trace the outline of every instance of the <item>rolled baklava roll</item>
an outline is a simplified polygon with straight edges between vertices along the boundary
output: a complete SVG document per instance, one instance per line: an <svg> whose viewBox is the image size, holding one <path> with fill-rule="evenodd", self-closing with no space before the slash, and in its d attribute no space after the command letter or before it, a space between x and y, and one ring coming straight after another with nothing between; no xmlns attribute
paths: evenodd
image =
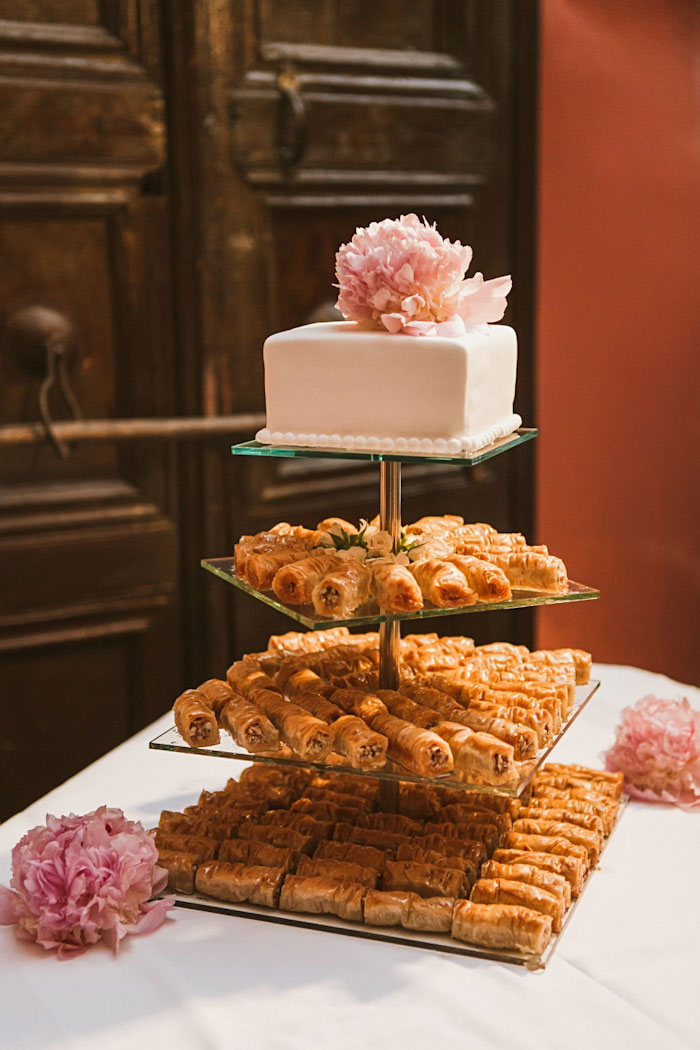
<svg viewBox="0 0 700 1050"><path fill-rule="evenodd" d="M278 730L283 741L299 756L310 761L323 761L332 749L332 735L328 725L316 718L294 703L286 700L278 693L262 689L255 692L255 702Z"/></svg>
<svg viewBox="0 0 700 1050"><path fill-rule="evenodd" d="M370 770L384 768L387 758L388 741L386 737L367 726L363 720L353 715L343 715L331 723L332 743L332 750L348 759L352 768Z"/></svg>
<svg viewBox="0 0 700 1050"><path fill-rule="evenodd" d="M559 792L555 789L543 789L543 793L532 796L530 803L530 808L561 810L571 814L594 816L601 821L603 834L609 835L614 825L617 806L606 802L590 801L570 797L563 792Z"/></svg>
<svg viewBox="0 0 700 1050"><path fill-rule="evenodd" d="M597 835L600 842L606 834L602 819L595 814L589 814L577 812L566 805L537 805L537 799L533 799L531 804L521 810L520 817L524 819L530 819L538 821L557 821L576 825Z"/></svg>
<svg viewBox="0 0 700 1050"><path fill-rule="evenodd" d="M423 598L430 601L438 607L451 607L471 605L477 601L477 593L470 588L463 573L452 563L434 558L428 558L424 560L413 562L410 567L413 574L420 587Z"/></svg>
<svg viewBox="0 0 700 1050"><path fill-rule="evenodd" d="M169 832L159 828L155 830L154 840L158 850L192 853L196 855L201 862L215 858L219 847L218 841L207 837L174 832Z"/></svg>
<svg viewBox="0 0 700 1050"><path fill-rule="evenodd" d="M356 863L328 858L310 858L306 856L302 856L297 868L296 874L303 876L319 876L326 877L341 881L349 881L359 883L369 889L376 889L380 875L377 869L365 867Z"/></svg>
<svg viewBox="0 0 700 1050"><path fill-rule="evenodd" d="M512 598L511 586L505 573L502 569L485 560L469 555L452 554L445 559L457 567L464 575L468 585L477 595L479 601L486 602L493 602L506 601Z"/></svg>
<svg viewBox="0 0 700 1050"><path fill-rule="evenodd" d="M372 846L334 840L324 840L319 843L314 852L314 859L329 859L350 862L364 868L372 869L382 873L385 867L386 855L383 851Z"/></svg>
<svg viewBox="0 0 700 1050"><path fill-rule="evenodd" d="M464 874L458 870L423 863L400 861L387 861L382 883L383 888L387 890L405 890L414 892L423 897L437 896L458 898L468 891L468 879L465 887Z"/></svg>
<svg viewBox="0 0 700 1050"><path fill-rule="evenodd" d="M272 585L275 595L282 601L288 604L307 604L311 602L313 589L320 580L329 572L346 564L337 554L321 554L306 557L300 560L281 567L275 576Z"/></svg>
<svg viewBox="0 0 700 1050"><path fill-rule="evenodd" d="M371 828L407 835L422 834L424 826L424 821L415 819L399 813L373 812L357 818L356 822L357 826Z"/></svg>
<svg viewBox="0 0 700 1050"><path fill-rule="evenodd" d="M536 731L525 726L520 726L506 719L495 717L491 713L463 707L447 694L435 688L411 685L402 686L412 698L438 712L443 720L464 725L475 731L488 733L513 747L515 758L521 761L535 756L539 743Z"/></svg>
<svg viewBox="0 0 700 1050"><path fill-rule="evenodd" d="M222 861L209 861L199 867L196 875L195 884L197 890L204 895L231 902L248 902L273 908L277 906L281 885L286 873L284 868L256 865L250 866Z"/></svg>
<svg viewBox="0 0 700 1050"><path fill-rule="evenodd" d="M187 744L192 747L206 747L218 743L220 738L216 718L206 698L193 689L188 689L177 698L173 706L176 728Z"/></svg>
<svg viewBox="0 0 700 1050"><path fill-rule="evenodd" d="M453 758L449 746L441 738L431 731L419 728L388 713L377 713L368 720L372 728L386 737L388 741L388 756L412 771L425 776L436 776L453 770Z"/></svg>
<svg viewBox="0 0 700 1050"><path fill-rule="evenodd" d="M601 835L567 822L528 819L519 817L513 824L513 832L528 835L543 835L564 838L574 844L582 846L587 850L591 865L596 865L599 856L601 844Z"/></svg>
<svg viewBox="0 0 700 1050"><path fill-rule="evenodd" d="M315 691L299 691L294 694L294 703L309 713L330 725L342 717L347 717L343 709L333 703L320 693Z"/></svg>
<svg viewBox="0 0 700 1050"><path fill-rule="evenodd" d="M199 854L194 852L163 848L159 849L158 860L158 865L168 871L167 889L172 892L190 894L194 892L196 871L201 861Z"/></svg>
<svg viewBox="0 0 700 1050"><path fill-rule="evenodd" d="M472 821L484 823L491 823L495 825L500 835L512 829L512 820L508 812L500 812L471 804L471 793L467 794L468 802L450 804L442 806L439 819L456 823Z"/></svg>
<svg viewBox="0 0 700 1050"><path fill-rule="evenodd" d="M431 728L442 719L437 712L417 703L400 692L393 690L377 690L376 695L385 705L390 713L421 728Z"/></svg>
<svg viewBox="0 0 700 1050"><path fill-rule="evenodd" d="M253 699L254 693L259 689L264 689L273 692L281 692L271 677L254 664L242 660L237 661L228 668L226 675L228 684L232 690L244 696L248 699Z"/></svg>
<svg viewBox="0 0 700 1050"><path fill-rule="evenodd" d="M565 909L563 899L544 889L531 884L496 878L492 879L480 878L472 889L470 899L476 903L491 904L519 905L547 915L551 918L553 932L560 932Z"/></svg>
<svg viewBox="0 0 700 1050"><path fill-rule="evenodd" d="M430 826L438 833L459 840L466 840L483 843L489 856L493 853L499 842L500 836L497 827L492 824L473 820L468 821L436 823Z"/></svg>
<svg viewBox="0 0 700 1050"><path fill-rule="evenodd" d="M438 852L445 856L455 856L470 859L478 868L487 858L487 850L485 844L480 841L460 839L440 833L426 831L423 835L411 837L410 843L420 849L430 850Z"/></svg>
<svg viewBox="0 0 700 1050"><path fill-rule="evenodd" d="M279 748L280 744L278 730L255 704L241 696L232 693L231 698L222 709L219 720L222 727L227 730L239 745L252 753L273 751Z"/></svg>
<svg viewBox="0 0 700 1050"><path fill-rule="evenodd" d="M472 730L464 725L447 721L442 721L433 726L433 731L449 744L454 760L455 767L468 777L472 777L489 784L503 784L516 778L517 772L513 747L501 740L487 733Z"/></svg>
<svg viewBox="0 0 700 1050"><path fill-rule="evenodd" d="M371 589L381 609L387 612L414 612L423 608L423 598L419 584L407 567L394 562L373 561L371 565L372 577Z"/></svg>
<svg viewBox="0 0 700 1050"><path fill-rule="evenodd" d="M472 700L468 709L471 714L480 713L485 714L494 718L499 718L534 730L537 735L539 747L547 746L553 738L552 720L548 714L540 709L533 710L496 704L488 701Z"/></svg>
<svg viewBox="0 0 700 1050"><path fill-rule="evenodd" d="M305 546L290 546L282 550L275 549L271 551L251 554L247 557L245 564L245 579L248 584L257 590L268 590L272 587L274 579L278 571L285 566L308 557L309 551Z"/></svg>
<svg viewBox="0 0 700 1050"><path fill-rule="evenodd" d="M232 863L239 863L249 866L261 866L282 868L287 872L295 870L301 855L297 850L290 848L282 848L269 843L251 839L236 838L223 841L219 848L218 859Z"/></svg>
<svg viewBox="0 0 700 1050"><path fill-rule="evenodd" d="M288 696L295 699L298 693L311 693L327 697L331 694L334 688L331 684L319 676L317 672L307 667L297 667L290 661L284 661L275 678L276 685Z"/></svg>
<svg viewBox="0 0 700 1050"><path fill-rule="evenodd" d="M239 837L270 844L283 849L293 849L300 853L310 854L313 850L317 841L313 835L305 834L291 827L284 827L272 825L265 825L251 822L241 825L238 831Z"/></svg>
<svg viewBox="0 0 700 1050"><path fill-rule="evenodd" d="M586 871L589 865L589 854L585 846L573 843L568 838L557 836L539 835L515 831L511 831L504 836L500 846L507 849L523 849L538 852L550 853L557 856L578 858Z"/></svg>
<svg viewBox="0 0 700 1050"><path fill-rule="evenodd" d="M388 891L368 890L364 903L364 918L366 924L376 926L401 926L405 928L427 932L450 933L455 902L452 898L439 897L423 898L410 891Z"/></svg>
<svg viewBox="0 0 700 1050"><path fill-rule="evenodd" d="M221 710L226 703L232 698L233 693L227 682L217 679L209 679L197 687L197 692L204 696L219 722Z"/></svg>
<svg viewBox="0 0 700 1050"><path fill-rule="evenodd" d="M386 706L375 694L357 689L339 688L331 696L331 701L347 712L367 721L374 715L387 712Z"/></svg>
<svg viewBox="0 0 700 1050"><path fill-rule="evenodd" d="M403 782L399 784L398 812L417 820L432 820L436 818L440 808L440 803L436 791L432 788Z"/></svg>
<svg viewBox="0 0 700 1050"><path fill-rule="evenodd" d="M565 776L569 775L578 778L591 781L593 785L602 782L612 788L613 797L620 798L623 789L624 777L623 772L614 772L587 767L580 765L570 764L546 763L542 771L543 775L551 774L555 776L561 775Z"/></svg>
<svg viewBox="0 0 700 1050"><path fill-rule="evenodd" d="M481 874L484 879L500 879L526 883L542 889L546 890L562 900L565 910L571 904L571 887L563 876L553 872L543 870L533 865L521 864L505 864L491 860L483 866Z"/></svg>
<svg viewBox="0 0 700 1050"><path fill-rule="evenodd" d="M409 844L412 840L408 836L377 829L359 827L343 823L338 823L335 828L334 835L334 840L345 843L350 843L365 846L371 846L381 851L396 850L400 845Z"/></svg>
<svg viewBox="0 0 700 1050"><path fill-rule="evenodd" d="M476 881L479 871L478 865L468 857L448 856L434 850L426 849L411 844L407 846L403 845L396 850L396 860L401 861L431 865L436 867L450 869L458 871L462 874L465 891Z"/></svg>
<svg viewBox="0 0 700 1050"><path fill-rule="evenodd" d="M553 855L548 853L506 848L500 848L494 852L492 860L502 865L527 865L543 871L558 874L566 880L571 890L571 897L578 897L583 887L585 869L580 859Z"/></svg>
<svg viewBox="0 0 700 1050"><path fill-rule="evenodd" d="M334 879L324 876L307 876L287 875L284 881L280 898L280 908L284 910L320 914L330 914L346 920L362 922L363 917L363 902L367 889L362 883Z"/></svg>
<svg viewBox="0 0 700 1050"><path fill-rule="evenodd" d="M368 566L363 563L352 560L345 560L342 564L325 575L317 582L310 594L316 613L322 616L348 617L360 606L369 600L372 575Z"/></svg>
<svg viewBox="0 0 700 1050"><path fill-rule="evenodd" d="M567 571L564 562L560 559L547 554L535 552L528 550L505 553L493 553L484 551L483 557L504 571L512 587L522 589L556 593L566 592L568 586Z"/></svg>
<svg viewBox="0 0 700 1050"><path fill-rule="evenodd" d="M524 953L542 954L551 939L552 923L551 917L522 906L498 904L483 904L465 900L457 902L454 908L451 934L454 939L491 948L515 950Z"/></svg>

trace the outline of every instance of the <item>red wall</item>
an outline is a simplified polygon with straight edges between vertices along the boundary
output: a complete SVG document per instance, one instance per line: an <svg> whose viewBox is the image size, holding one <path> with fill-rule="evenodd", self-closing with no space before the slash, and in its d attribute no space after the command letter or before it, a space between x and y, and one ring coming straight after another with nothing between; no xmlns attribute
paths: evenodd
<svg viewBox="0 0 700 1050"><path fill-rule="evenodd" d="M700 313L700 102L698 10L693 0L543 0L542 15L538 309L538 536L565 559L572 578L601 587L602 598L588 604L548 608L538 613L538 641L543 646L572 644L590 648L598 660L636 665L700 684Z"/></svg>

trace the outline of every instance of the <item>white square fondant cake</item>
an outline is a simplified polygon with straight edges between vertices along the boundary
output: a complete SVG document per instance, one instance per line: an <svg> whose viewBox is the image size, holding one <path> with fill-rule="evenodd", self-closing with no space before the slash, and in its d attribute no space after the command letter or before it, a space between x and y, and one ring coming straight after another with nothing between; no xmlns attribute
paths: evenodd
<svg viewBox="0 0 700 1050"><path fill-rule="evenodd" d="M346 321L306 325L270 336L264 346L267 425L256 437L266 444L361 450L458 454L475 452L516 430L522 421L513 412L517 362L517 339L512 327L494 323L502 319L511 285L510 276L484 281L481 273L465 278L472 255L470 247L443 238L427 221L408 214L397 220L387 219L361 230L337 252L338 306Z"/></svg>
<svg viewBox="0 0 700 1050"><path fill-rule="evenodd" d="M459 453L475 451L514 431L522 421L513 412L517 362L517 339L513 329L504 325L488 325L460 337L432 336L415 337L380 331L362 331L354 321L311 324L275 334L265 341L264 352L267 425L256 437L262 443L374 450Z"/></svg>

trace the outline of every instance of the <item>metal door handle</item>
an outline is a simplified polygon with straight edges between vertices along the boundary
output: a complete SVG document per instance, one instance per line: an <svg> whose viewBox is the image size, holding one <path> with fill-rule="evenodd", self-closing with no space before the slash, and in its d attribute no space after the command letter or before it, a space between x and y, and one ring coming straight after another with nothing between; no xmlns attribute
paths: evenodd
<svg viewBox="0 0 700 1050"><path fill-rule="evenodd" d="M60 457L65 458L69 455L70 448L55 432L48 397L54 385L59 390L71 419L78 420L82 418L82 413L70 384L68 366L74 355L75 347L73 326L64 315L50 308L36 305L19 311L9 318L7 325L11 338L11 350L15 364L22 372L41 377L38 398L39 414L45 435Z"/></svg>
<svg viewBox="0 0 700 1050"><path fill-rule="evenodd" d="M307 107L300 90L299 76L291 70L285 70L277 77L277 87L280 94L277 113L276 136L276 148L280 166L284 169L293 168L299 163L306 147L307 135Z"/></svg>

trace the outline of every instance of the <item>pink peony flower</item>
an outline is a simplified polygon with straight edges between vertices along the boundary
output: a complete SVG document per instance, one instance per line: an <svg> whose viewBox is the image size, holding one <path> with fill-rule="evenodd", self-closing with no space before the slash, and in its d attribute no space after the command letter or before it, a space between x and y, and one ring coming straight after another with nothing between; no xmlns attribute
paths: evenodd
<svg viewBox="0 0 700 1050"><path fill-rule="evenodd" d="M700 804L700 713L692 709L687 699L680 701L648 696L622 711L622 723L617 727L615 744L605 755L606 768L612 771L623 771L625 778L625 786L631 796L644 800L671 803L688 809Z"/></svg>
<svg viewBox="0 0 700 1050"><path fill-rule="evenodd" d="M156 866L158 855L153 840L139 823L127 820L121 810L103 806L88 815L47 816L46 824L28 831L13 849L11 889L0 885L0 925L17 924L17 937L35 940L46 949L56 948L60 959L71 958L102 938L117 953L120 940L129 933L147 933L159 927L174 902L173 897L151 902L151 897L163 890L167 882L167 871Z"/></svg>
<svg viewBox="0 0 700 1050"><path fill-rule="evenodd" d="M472 248L443 238L424 218L422 223L414 213L395 220L388 219L357 230L351 241L340 248L336 256L336 274L339 288L338 307L346 318L368 327L383 327L392 334L462 336L466 330L465 324L478 325L501 320L506 309L506 297L513 285L509 276L485 281L481 272L468 279L464 277L472 258Z"/></svg>

